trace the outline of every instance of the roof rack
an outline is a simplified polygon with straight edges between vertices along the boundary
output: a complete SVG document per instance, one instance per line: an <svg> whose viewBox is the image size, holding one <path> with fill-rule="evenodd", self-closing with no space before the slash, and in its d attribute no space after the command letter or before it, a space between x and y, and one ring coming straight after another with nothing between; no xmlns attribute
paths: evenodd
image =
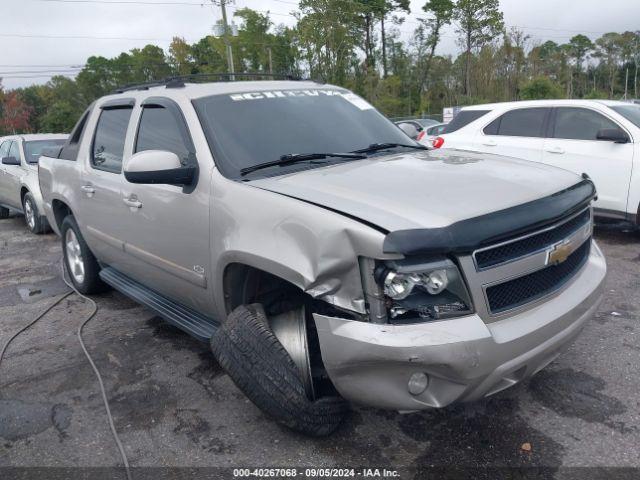
<svg viewBox="0 0 640 480"><path fill-rule="evenodd" d="M161 80L137 84L132 84L117 88L113 93L120 93L137 90L147 90L154 87L177 88L183 88L186 82L196 83L199 81L240 81L248 79L276 79L296 81L301 81L306 79L290 74L276 74L259 72L231 73L226 72L224 73L215 73L193 74L167 77Z"/></svg>

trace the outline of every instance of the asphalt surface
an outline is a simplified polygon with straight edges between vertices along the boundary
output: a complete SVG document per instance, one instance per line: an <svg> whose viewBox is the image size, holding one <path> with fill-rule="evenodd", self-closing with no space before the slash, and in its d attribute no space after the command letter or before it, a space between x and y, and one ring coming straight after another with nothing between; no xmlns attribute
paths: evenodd
<svg viewBox="0 0 640 480"><path fill-rule="evenodd" d="M408 415L356 407L336 435L322 439L305 438L273 423L254 407L219 368L205 344L197 342L115 291L95 297L100 312L85 329L85 340L104 378L116 425L132 466L247 467L317 466L412 468L431 467L544 467L545 476L584 478L589 469L579 474L558 467L640 467L640 348L639 305L640 233L598 229L596 236L607 257L609 269L605 299L597 315L570 349L534 378L481 402ZM110 433L95 376L82 352L76 336L77 327L91 307L75 295L68 298L12 344L0 368L0 466L118 466L121 461ZM35 236L27 231L20 217L0 221L0 345L68 289L60 278L60 239L53 235Z"/></svg>

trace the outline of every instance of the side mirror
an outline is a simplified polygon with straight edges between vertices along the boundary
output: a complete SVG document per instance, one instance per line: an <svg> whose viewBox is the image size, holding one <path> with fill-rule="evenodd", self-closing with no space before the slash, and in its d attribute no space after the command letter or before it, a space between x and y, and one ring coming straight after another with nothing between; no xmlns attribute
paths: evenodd
<svg viewBox="0 0 640 480"><path fill-rule="evenodd" d="M624 144L630 141L629 137L626 132L619 128L614 128L612 129L600 129L597 133L596 137L598 140L611 141Z"/></svg>
<svg viewBox="0 0 640 480"><path fill-rule="evenodd" d="M192 183L195 177L196 171L196 166L183 166L175 153L166 151L154 150L139 152L130 157L124 168L124 174L127 181L138 184L157 184L188 185Z"/></svg>
<svg viewBox="0 0 640 480"><path fill-rule="evenodd" d="M10 156L6 157L3 157L2 160L2 164L5 165L9 165L18 166L20 165L20 161L16 157Z"/></svg>

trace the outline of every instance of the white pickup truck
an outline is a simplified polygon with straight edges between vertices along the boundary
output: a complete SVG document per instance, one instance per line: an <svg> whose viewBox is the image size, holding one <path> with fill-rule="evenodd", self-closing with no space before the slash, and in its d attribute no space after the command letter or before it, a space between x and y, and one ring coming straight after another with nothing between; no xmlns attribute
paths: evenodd
<svg viewBox="0 0 640 480"><path fill-rule="evenodd" d="M66 265L76 289L92 294L109 284L211 346L214 355L239 387L255 404L281 423L311 435L331 434L345 414L346 400L381 408L409 411L442 407L455 402L482 399L534 375L569 345L596 310L603 292L606 261L592 237L592 201L596 193L590 180L561 169L501 156L454 151L429 151L412 140L363 99L340 87L304 81L246 81L199 84L175 80L131 88L98 100L86 112L57 156L40 158L40 181L48 220L61 237Z"/></svg>

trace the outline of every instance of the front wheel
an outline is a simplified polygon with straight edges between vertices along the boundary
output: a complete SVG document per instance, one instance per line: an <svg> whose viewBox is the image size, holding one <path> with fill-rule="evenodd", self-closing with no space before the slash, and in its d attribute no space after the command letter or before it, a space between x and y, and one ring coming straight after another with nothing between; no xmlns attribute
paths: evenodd
<svg viewBox="0 0 640 480"><path fill-rule="evenodd" d="M211 339L211 348L216 359L238 387L253 403L265 413L283 425L307 435L317 437L329 435L337 429L348 410L348 405L342 398L335 396L327 396L311 399L300 369L270 327L267 319L259 304L238 306Z"/></svg>
<svg viewBox="0 0 640 480"><path fill-rule="evenodd" d="M100 268L96 259L90 250L81 234L75 218L70 214L63 221L61 227L62 248L66 267L74 287L82 294L92 294L102 292L108 288L104 282L100 279L99 274Z"/></svg>
<svg viewBox="0 0 640 480"><path fill-rule="evenodd" d="M42 234L46 232L48 228L48 225L46 221L40 214L32 194L29 192L23 197L23 209L27 225L31 232L35 234Z"/></svg>

